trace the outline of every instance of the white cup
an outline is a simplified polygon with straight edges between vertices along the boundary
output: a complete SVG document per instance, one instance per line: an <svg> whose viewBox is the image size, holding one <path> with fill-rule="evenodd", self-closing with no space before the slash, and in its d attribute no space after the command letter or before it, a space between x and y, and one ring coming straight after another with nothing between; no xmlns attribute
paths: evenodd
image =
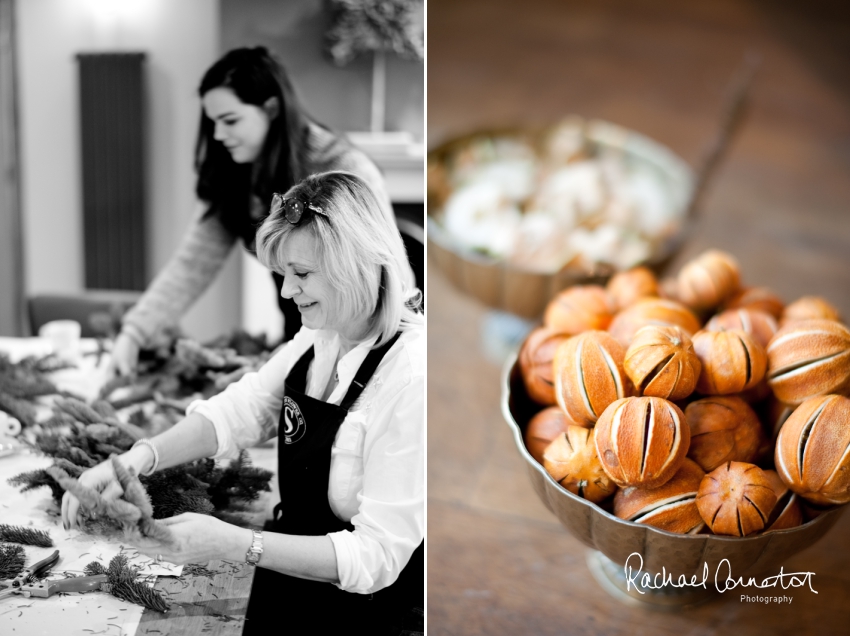
<svg viewBox="0 0 850 636"><path fill-rule="evenodd" d="M21 423L15 418L4 412L0 412L0 439L6 437L8 438L15 437L21 432L22 428Z"/></svg>
<svg viewBox="0 0 850 636"><path fill-rule="evenodd" d="M39 336L46 339L50 342L54 354L64 359L75 359L79 353L81 333L81 326L79 322L71 320L56 320L44 324L39 330Z"/></svg>

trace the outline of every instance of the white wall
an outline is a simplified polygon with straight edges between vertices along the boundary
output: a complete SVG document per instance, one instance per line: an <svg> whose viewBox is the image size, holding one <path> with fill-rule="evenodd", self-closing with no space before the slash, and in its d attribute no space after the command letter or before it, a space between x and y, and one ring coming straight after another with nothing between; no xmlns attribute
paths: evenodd
<svg viewBox="0 0 850 636"><path fill-rule="evenodd" d="M75 53L98 51L145 51L148 89L148 279L152 278L173 252L195 209L193 151L201 105L195 91L204 71L220 54L219 0L17 0L18 75L26 293L75 293L84 289L83 243L81 210L79 118ZM240 324L240 280L239 259L234 252L225 271L181 323L189 335L203 339L219 335Z"/></svg>

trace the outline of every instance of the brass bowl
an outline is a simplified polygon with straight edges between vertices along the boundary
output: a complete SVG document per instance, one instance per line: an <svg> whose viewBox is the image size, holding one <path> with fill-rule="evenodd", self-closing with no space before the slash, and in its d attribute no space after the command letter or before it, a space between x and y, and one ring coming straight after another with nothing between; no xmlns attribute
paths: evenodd
<svg viewBox="0 0 850 636"><path fill-rule="evenodd" d="M728 569L734 577L779 574L782 563L792 556L814 544L837 522L845 507L841 506L823 512L812 520L798 527L740 538L702 534L692 535L675 534L649 526L620 519L601 507L577 496L560 486L528 452L523 441L523 434L529 420L542 407L530 400L525 391L515 354L504 366L502 377L502 413L513 434L518 451L524 460L533 488L543 503L578 540L595 551L588 556L589 568L606 590L622 600L630 600L661 607L678 607L701 602L717 594L715 574L725 579L726 565L721 566L723 560L728 559ZM706 588L666 586L659 590L648 588L637 591L634 585L626 585L625 567L627 560L636 572L639 562L635 554L641 556L643 572L670 574L675 582L683 574L689 582L694 575L701 582L707 565L709 576Z"/></svg>
<svg viewBox="0 0 850 636"><path fill-rule="evenodd" d="M531 319L539 318L551 298L560 290L574 284L604 283L614 272L612 268L603 268L590 272L568 266L557 272L545 273L523 269L459 245L442 226L439 218L442 202L429 184L428 197L428 232L429 252L442 272L456 287L490 307ZM617 152L627 164L649 165L662 179L682 220L679 232L660 243L646 264L659 273L683 244L690 221L688 215L695 182L694 173L686 162L662 145L634 131L604 121L588 121L585 128L585 135L591 149ZM549 128L503 128L477 131L446 141L428 152L428 166L445 165L455 153L472 143L485 139L520 136L532 140L541 138Z"/></svg>

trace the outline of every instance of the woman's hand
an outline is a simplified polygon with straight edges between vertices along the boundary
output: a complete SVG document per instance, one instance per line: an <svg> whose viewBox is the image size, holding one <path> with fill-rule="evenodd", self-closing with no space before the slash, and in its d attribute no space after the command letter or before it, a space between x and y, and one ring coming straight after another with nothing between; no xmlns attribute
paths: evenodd
<svg viewBox="0 0 850 636"><path fill-rule="evenodd" d="M106 499L113 499L119 497L123 494L123 490L115 474L111 460L107 460L85 471L79 476L78 481L81 485L97 491ZM153 464L153 453L147 445L139 445L126 452L119 457L124 466L132 466L138 474L147 470ZM80 509L80 502L71 492L66 491L62 497L61 514L65 530L75 527L81 527L79 515Z"/></svg>
<svg viewBox="0 0 850 636"><path fill-rule="evenodd" d="M229 524L211 516L194 513L185 513L157 521L167 526L174 538L174 542L170 544L161 543L149 538L143 538L136 543L139 551L148 556L155 559L159 557L168 562L180 565L188 563L205 563L214 559L229 559L237 561L243 560L252 543L253 536L250 530Z"/></svg>
<svg viewBox="0 0 850 636"><path fill-rule="evenodd" d="M127 334L122 332L116 338L113 345L108 371L110 377L116 373L122 376L130 376L135 372L138 362L140 348L138 342L133 338Z"/></svg>
<svg viewBox="0 0 850 636"><path fill-rule="evenodd" d="M116 477L111 461L107 460L98 465L83 472L78 478L78 482L82 485L99 492L106 498L115 498L121 495L123 491ZM65 530L75 527L82 527L79 516L80 508L80 502L70 491L66 491L62 499L61 514Z"/></svg>

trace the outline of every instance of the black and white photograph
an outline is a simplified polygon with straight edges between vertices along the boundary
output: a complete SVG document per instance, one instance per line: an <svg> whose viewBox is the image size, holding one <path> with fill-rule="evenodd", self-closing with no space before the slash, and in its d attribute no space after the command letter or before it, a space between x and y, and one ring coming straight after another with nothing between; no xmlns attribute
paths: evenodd
<svg viewBox="0 0 850 636"><path fill-rule="evenodd" d="M4 634L335 634L422 635L425 630L425 384L426 380L424 184L425 9L423 0L1 0L0 5L0 306L0 631Z"/></svg>

